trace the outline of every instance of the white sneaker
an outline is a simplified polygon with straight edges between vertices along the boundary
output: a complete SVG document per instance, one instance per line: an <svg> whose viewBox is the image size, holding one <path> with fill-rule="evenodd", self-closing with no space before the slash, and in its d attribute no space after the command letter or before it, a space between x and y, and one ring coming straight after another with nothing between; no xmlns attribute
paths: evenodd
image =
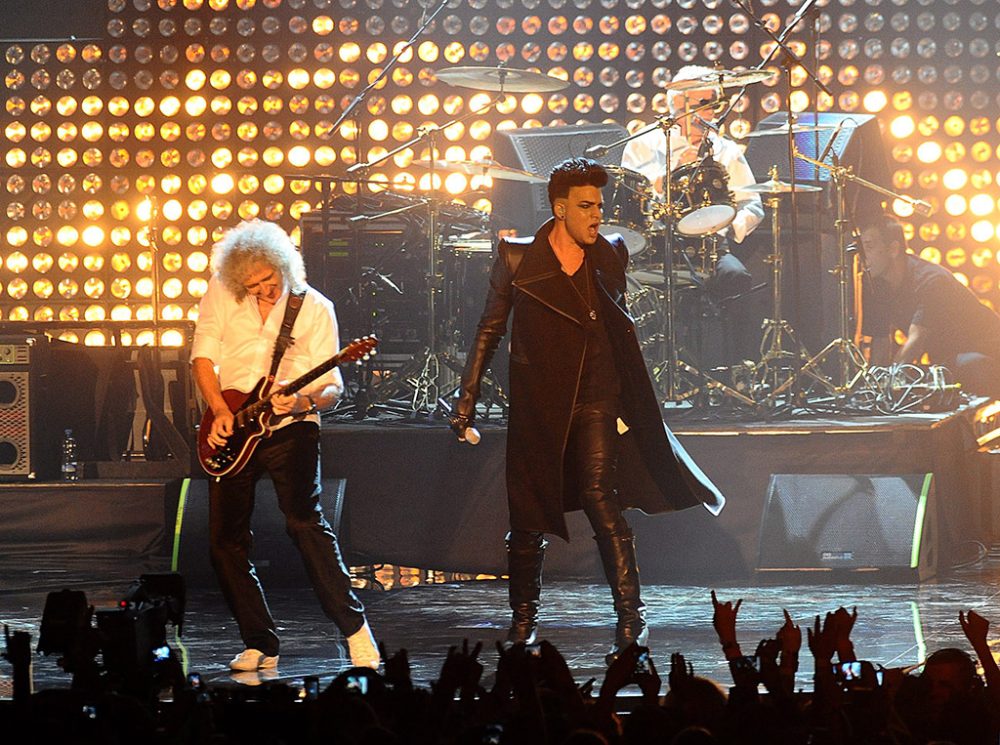
<svg viewBox="0 0 1000 745"><path fill-rule="evenodd" d="M253 671L276 668L278 664L279 656L267 656L259 650L252 648L248 648L235 657L230 661L229 665L230 669L237 671Z"/></svg>
<svg viewBox="0 0 1000 745"><path fill-rule="evenodd" d="M255 687L274 680L278 679L278 672L275 668L250 671L235 671L230 674L229 678L234 682L244 686Z"/></svg>
<svg viewBox="0 0 1000 745"><path fill-rule="evenodd" d="M377 670L381 662L380 655L370 628L367 619L361 628L353 634L347 637L347 641L352 665L356 667L368 667Z"/></svg>

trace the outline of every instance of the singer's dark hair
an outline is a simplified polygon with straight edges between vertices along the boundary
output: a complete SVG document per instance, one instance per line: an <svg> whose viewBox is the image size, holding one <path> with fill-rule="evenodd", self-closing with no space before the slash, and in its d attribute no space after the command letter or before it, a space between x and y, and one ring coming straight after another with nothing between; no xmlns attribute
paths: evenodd
<svg viewBox="0 0 1000 745"><path fill-rule="evenodd" d="M578 157L565 160L555 166L550 174L548 184L548 195L550 206L554 206L555 199L568 197L570 189L574 187L591 185L602 189L608 182L609 177L607 172L603 166L592 159Z"/></svg>
<svg viewBox="0 0 1000 745"><path fill-rule="evenodd" d="M890 214L877 214L871 216L859 226L859 231L872 230L877 230L886 244L897 244L901 251L905 251L907 247L907 242L903 226L896 217Z"/></svg>

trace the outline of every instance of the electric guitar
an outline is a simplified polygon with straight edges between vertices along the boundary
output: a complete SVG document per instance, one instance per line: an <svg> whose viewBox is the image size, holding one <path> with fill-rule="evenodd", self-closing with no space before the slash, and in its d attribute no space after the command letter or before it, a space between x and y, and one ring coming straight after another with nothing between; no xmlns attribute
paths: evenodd
<svg viewBox="0 0 1000 745"><path fill-rule="evenodd" d="M331 358L287 384L270 392L265 378L261 378L251 392L245 393L232 389L227 389L222 392L224 400L234 414L233 432L227 439L225 445L217 448L207 441L215 417L211 409L205 411L198 433L198 458L203 468L209 475L217 478L238 473L246 464L262 438L269 436L271 432L270 422L273 414L270 404L272 397L279 395L290 395L338 365L366 359L375 349L379 341L373 334L356 339Z"/></svg>

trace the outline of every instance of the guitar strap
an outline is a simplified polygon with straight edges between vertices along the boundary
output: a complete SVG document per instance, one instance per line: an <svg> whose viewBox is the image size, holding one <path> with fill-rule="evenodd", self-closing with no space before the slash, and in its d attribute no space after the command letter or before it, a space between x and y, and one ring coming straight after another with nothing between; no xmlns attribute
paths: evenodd
<svg viewBox="0 0 1000 745"><path fill-rule="evenodd" d="M276 373L282 357L289 346L294 343L291 332L305 296L305 290L298 292L290 292L279 334L275 342L270 371L267 377L265 390L269 390L274 381Z"/></svg>

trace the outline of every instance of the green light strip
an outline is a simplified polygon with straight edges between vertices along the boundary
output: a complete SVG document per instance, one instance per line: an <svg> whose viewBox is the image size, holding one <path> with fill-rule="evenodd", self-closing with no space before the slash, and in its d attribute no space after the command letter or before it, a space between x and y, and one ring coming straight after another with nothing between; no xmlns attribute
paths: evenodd
<svg viewBox="0 0 1000 745"><path fill-rule="evenodd" d="M184 478L180 489L175 522L174 535L171 564L171 571L178 572L178 563L182 525L185 506L190 484L190 478Z"/></svg>
<svg viewBox="0 0 1000 745"><path fill-rule="evenodd" d="M924 521L928 497L931 486L933 482L933 473L925 474L923 483L918 501L914 522L913 536L911 546L911 552L910 567L914 569L918 568Z"/></svg>

